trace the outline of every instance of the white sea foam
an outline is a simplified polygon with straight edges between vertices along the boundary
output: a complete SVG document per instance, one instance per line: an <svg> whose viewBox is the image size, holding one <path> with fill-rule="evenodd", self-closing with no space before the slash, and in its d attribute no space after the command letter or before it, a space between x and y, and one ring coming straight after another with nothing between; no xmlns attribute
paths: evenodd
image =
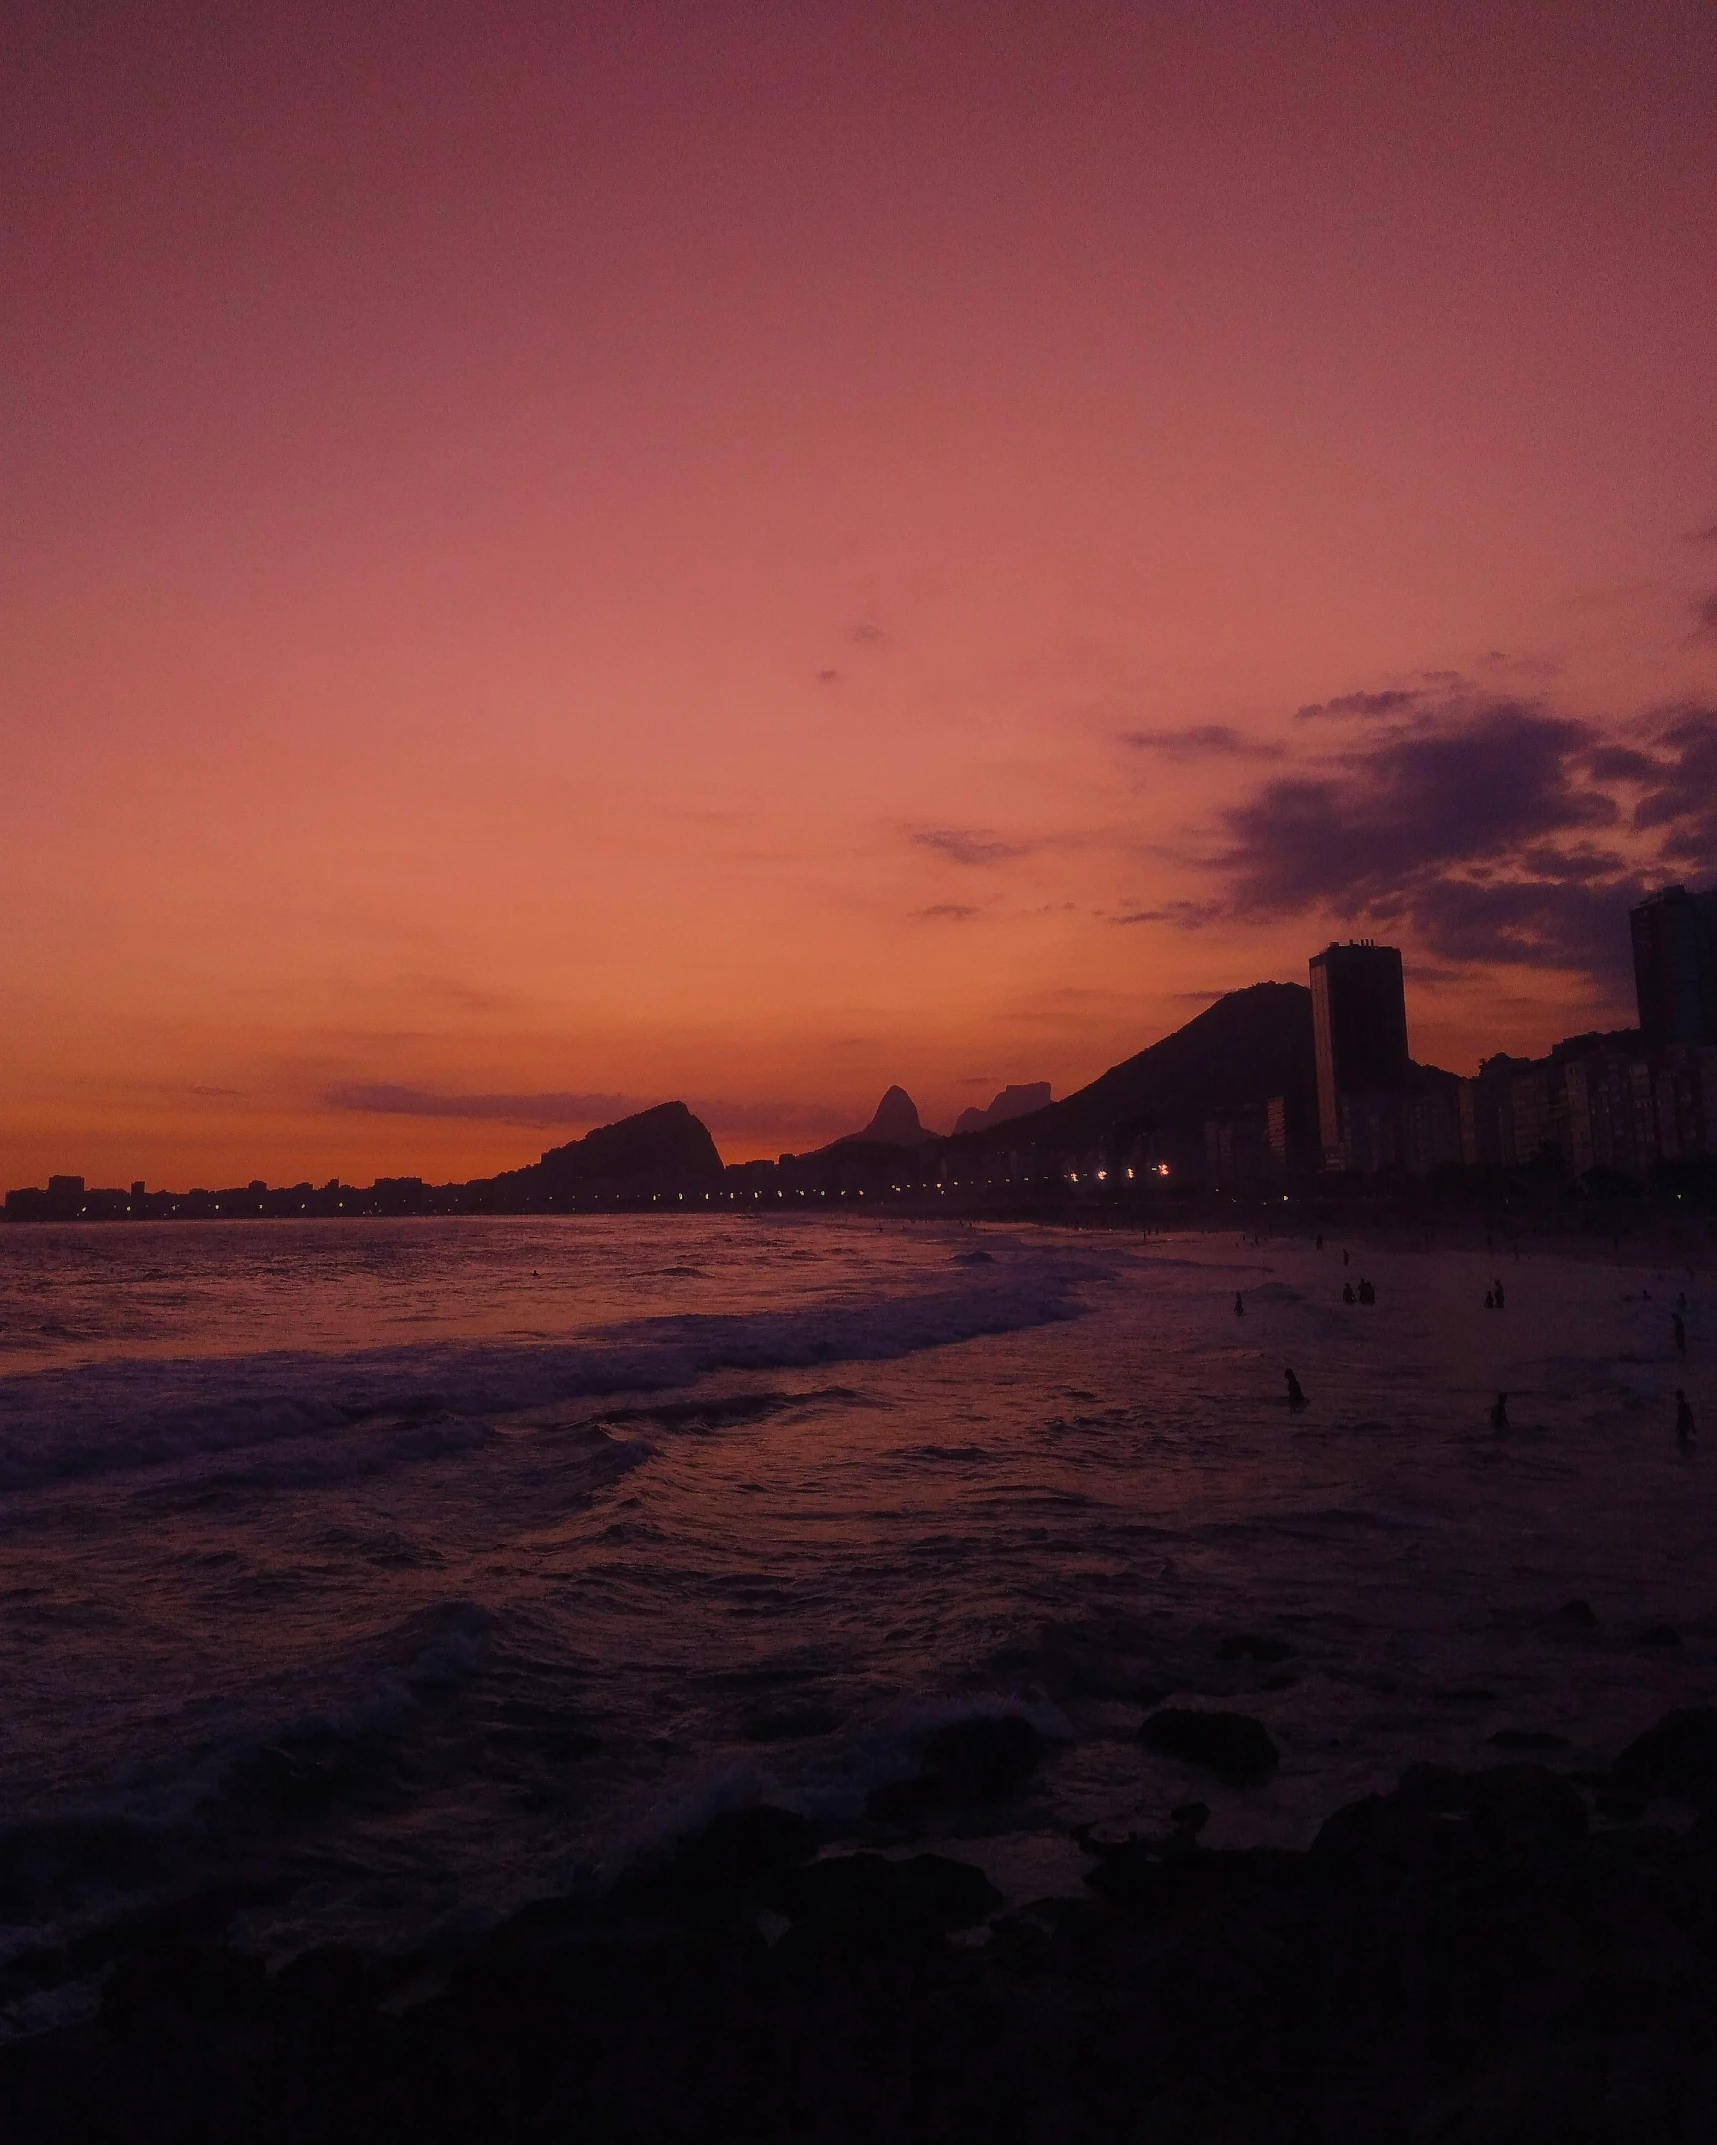
<svg viewBox="0 0 1717 2145"><path fill-rule="evenodd" d="M886 1359L1077 1316L1084 1306L1079 1287L1105 1272L1101 1258L1051 1252L916 1291L844 1296L770 1312L675 1315L614 1326L564 1342L446 1343L324 1354L290 1353L161 1362L106 1361L0 1381L0 1489L15 1491L69 1477L181 1465L242 1452L258 1455L235 1480L255 1485L378 1472L481 1442L469 1418L521 1412L576 1400L677 1389L716 1371L764 1371Z"/></svg>

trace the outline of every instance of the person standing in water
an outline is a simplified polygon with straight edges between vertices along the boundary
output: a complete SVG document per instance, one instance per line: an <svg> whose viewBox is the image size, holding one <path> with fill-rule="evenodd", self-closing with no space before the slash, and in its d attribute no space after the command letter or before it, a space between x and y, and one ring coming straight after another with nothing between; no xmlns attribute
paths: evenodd
<svg viewBox="0 0 1717 2145"><path fill-rule="evenodd" d="M1678 1310L1672 1314L1672 1335L1677 1352L1684 1356L1687 1352L1687 1338L1685 1320Z"/></svg>
<svg viewBox="0 0 1717 2145"><path fill-rule="evenodd" d="M1675 1435L1678 1448L1684 1456L1688 1452L1696 1427L1692 1411L1684 1390L1676 1389L1677 1411L1675 1425Z"/></svg>
<svg viewBox="0 0 1717 2145"><path fill-rule="evenodd" d="M1504 1288L1501 1279L1497 1278L1494 1283L1494 1290L1495 1308L1501 1310L1505 1308L1505 1301Z"/></svg>
<svg viewBox="0 0 1717 2145"><path fill-rule="evenodd" d="M1356 1300L1353 1288L1351 1283L1344 1283L1342 1294L1342 1302L1346 1305L1354 1305Z"/></svg>
<svg viewBox="0 0 1717 2145"><path fill-rule="evenodd" d="M1236 1316L1244 1316L1245 1309L1242 1292L1237 1291L1235 1296L1234 1309Z"/></svg>
<svg viewBox="0 0 1717 2145"><path fill-rule="evenodd" d="M1288 1405L1292 1409L1300 1409L1309 1405L1308 1399L1293 1369L1287 1368L1285 1372Z"/></svg>
<svg viewBox="0 0 1717 2145"><path fill-rule="evenodd" d="M1490 1411L1490 1426L1497 1431L1505 1431L1510 1427L1507 1412L1508 1395L1506 1391L1499 1391Z"/></svg>
<svg viewBox="0 0 1717 2145"><path fill-rule="evenodd" d="M1488 1311L1494 1310L1495 1306L1494 1295L1492 1291L1487 1289L1484 1299L1484 1308Z"/></svg>

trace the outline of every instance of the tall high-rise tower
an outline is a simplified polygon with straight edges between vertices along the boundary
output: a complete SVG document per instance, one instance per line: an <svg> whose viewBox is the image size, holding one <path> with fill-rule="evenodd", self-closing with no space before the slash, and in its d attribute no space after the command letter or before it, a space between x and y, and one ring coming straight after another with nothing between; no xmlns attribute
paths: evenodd
<svg viewBox="0 0 1717 2145"><path fill-rule="evenodd" d="M1629 916L1640 1027L1646 1044L1652 1045L1717 1043L1717 889L1695 894L1676 884L1649 895Z"/></svg>
<svg viewBox="0 0 1717 2145"><path fill-rule="evenodd" d="M1345 1103L1356 1096L1399 1092L1407 1083L1409 1059L1402 962L1399 949L1363 941L1332 945L1310 960L1320 1133L1326 1168L1346 1168L1350 1158Z"/></svg>

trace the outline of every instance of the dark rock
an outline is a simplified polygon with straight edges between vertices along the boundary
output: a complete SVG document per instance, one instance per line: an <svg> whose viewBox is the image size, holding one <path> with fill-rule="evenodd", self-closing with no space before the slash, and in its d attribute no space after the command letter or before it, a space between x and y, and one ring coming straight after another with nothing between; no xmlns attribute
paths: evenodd
<svg viewBox="0 0 1717 2145"><path fill-rule="evenodd" d="M896 1917L903 1913L929 1920L939 1928L962 1928L981 1920L1001 1904L1001 1896L978 1867L936 1854L921 1854L898 1862L870 1852L829 1856L797 1868L772 1887L769 1903L797 1920L846 1921Z"/></svg>
<svg viewBox="0 0 1717 2145"><path fill-rule="evenodd" d="M1536 1764L1513 1764L1466 1773L1423 1763L1408 1769L1393 1795L1368 1797L1333 1814L1320 1828L1311 1851L1314 1866L1372 1889L1390 1890L1419 1875L1441 1883L1456 1871L1494 1873L1524 1859L1565 1852L1583 1841L1589 1829L1584 1802L1572 1783Z"/></svg>
<svg viewBox="0 0 1717 2145"><path fill-rule="evenodd" d="M1563 2016L1562 2024L1578 2035L1617 2035L1641 2033L1663 2018L1667 2010L1666 1991L1660 1982L1637 1973L1611 1972L1592 1976L1583 1986Z"/></svg>
<svg viewBox="0 0 1717 2145"><path fill-rule="evenodd" d="M1257 1634L1238 1634L1223 1638L1218 1647L1219 1658L1225 1661L1248 1659L1267 1664L1279 1663L1292 1657L1294 1649L1284 1641Z"/></svg>
<svg viewBox="0 0 1717 2145"><path fill-rule="evenodd" d="M995 1263L994 1255L984 1250L972 1250L955 1254L954 1263L970 1266L982 1265Z"/></svg>
<svg viewBox="0 0 1717 2145"><path fill-rule="evenodd" d="M866 1817L879 1822L906 1825L918 1824L933 1813L946 1807L950 1798L947 1780L935 1775L922 1775L908 1780L886 1783L870 1791L866 1801Z"/></svg>
<svg viewBox="0 0 1717 2145"><path fill-rule="evenodd" d="M230 1768L224 1784L227 1794L235 1800L254 1800L286 1814L305 1816L321 1813L355 1786L355 1771L342 1753L265 1746Z"/></svg>
<svg viewBox="0 0 1717 2145"><path fill-rule="evenodd" d="M1640 1635L1638 1643L1644 1646L1679 1649L1683 1643L1680 1633L1675 1627L1666 1623L1657 1623L1644 1630Z"/></svg>
<svg viewBox="0 0 1717 2145"><path fill-rule="evenodd" d="M902 1957L920 1956L940 1949L947 1930L976 1923L1001 1904L1001 1897L979 1868L937 1855L922 1855L900 1862L865 1852L827 1857L792 1871L771 1888L769 1904L790 1917L793 1927L781 1950L788 1963L873 1952Z"/></svg>
<svg viewBox="0 0 1717 2145"><path fill-rule="evenodd" d="M1614 1765L1614 1779L1622 1789L1643 1795L1670 1795L1701 1803L1717 1801L1717 1708L1697 1707L1673 1710L1624 1749Z"/></svg>
<svg viewBox="0 0 1717 2145"><path fill-rule="evenodd" d="M256 2018L267 2009L267 1980L264 1960L220 1945L187 1943L161 1949L135 1951L119 1959L102 1992L101 2019L104 2026L130 2031L160 2014L172 2014L206 2023L232 2023Z"/></svg>
<svg viewBox="0 0 1717 2145"><path fill-rule="evenodd" d="M1177 1829L1193 1835L1201 1831L1208 1821L1211 1814L1208 1805L1201 1801L1191 1801L1175 1806L1170 1813L1171 1821Z"/></svg>
<svg viewBox="0 0 1717 2145"><path fill-rule="evenodd" d="M1130 1695L1134 1703L1148 1710L1158 1708L1172 1693L1171 1688L1148 1682L1136 1687Z"/></svg>
<svg viewBox="0 0 1717 2145"><path fill-rule="evenodd" d="M1168 1707L1149 1716L1139 1729L1140 1740L1153 1752L1204 1767L1236 1787L1260 1784L1275 1774L1280 1754L1261 1722L1240 1713Z"/></svg>
<svg viewBox="0 0 1717 2145"><path fill-rule="evenodd" d="M725 1919L624 1915L596 1900L504 1925L427 1995L425 1960L365 1962L334 1946L267 1978L256 1961L180 1937L133 1943L111 1978L105 2016L0 2046L0 2132L8 2145L396 2145L487 2138L677 2145L735 2136L755 2144L1092 2145L1115 2138L1164 2145L1539 2145L1704 2145L1717 2134L1717 2079L1709 2023L1717 2008L1717 1805L1685 1832L1653 1826L1588 1835L1574 1782L1525 1763L1470 1773L1414 1766L1395 1790L1334 1814L1309 1853L1196 1847L1186 1833L1100 1844L1079 1901L1047 1901L993 1921L982 1948L947 1943L946 1933L995 1911L984 1873L941 1857L800 1859L805 1833L786 1813L741 1813L680 1850L681 1873L712 1865L749 1909L786 1899L798 1916L772 1948L747 1910ZM31 1967L50 1986L65 1961Z"/></svg>
<svg viewBox="0 0 1717 2145"><path fill-rule="evenodd" d="M1556 1611L1550 1620L1553 1625L1569 1631L1590 1631L1596 1629L1598 1621L1596 1614L1589 1603L1583 1599L1575 1599L1566 1603Z"/></svg>
<svg viewBox="0 0 1717 2145"><path fill-rule="evenodd" d="M1016 1714L996 1717L978 1717L953 1723L935 1732L923 1746L927 1770L946 1782L950 1799L963 1803L980 1803L998 1800L1022 1784L1036 1768L1041 1754L1041 1741L1029 1722Z"/></svg>
<svg viewBox="0 0 1717 2145"><path fill-rule="evenodd" d="M1608 1792L1600 1792L1595 1800L1598 1813L1607 1822L1613 1824L1632 1824L1640 1822L1645 1814L1646 1805L1641 1798Z"/></svg>
<svg viewBox="0 0 1717 2145"><path fill-rule="evenodd" d="M314 2011L359 2009L373 2006L380 1992L375 1973L367 1957L349 1944L330 1943L301 1954L275 1973L272 1984L275 1996L297 2008Z"/></svg>
<svg viewBox="0 0 1717 2145"><path fill-rule="evenodd" d="M1514 1730L1504 1729L1491 1734L1486 1740L1497 1749L1525 1752L1534 1751L1545 1752L1568 1748L1568 1739L1549 1731Z"/></svg>
<svg viewBox="0 0 1717 2145"><path fill-rule="evenodd" d="M610 1896L617 1910L699 1920L728 1918L746 1907L765 1901L795 1866L807 1860L816 1847L813 1827L801 1816L766 1804L721 1814L699 1835L683 1844L663 1867L626 1874Z"/></svg>

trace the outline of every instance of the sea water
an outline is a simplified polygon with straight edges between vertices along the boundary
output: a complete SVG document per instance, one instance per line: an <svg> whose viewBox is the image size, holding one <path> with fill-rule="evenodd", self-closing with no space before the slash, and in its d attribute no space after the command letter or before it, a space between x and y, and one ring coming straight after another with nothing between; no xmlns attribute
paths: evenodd
<svg viewBox="0 0 1717 2145"><path fill-rule="evenodd" d="M0 1962L192 1895L215 1895L222 1933L278 1959L330 1938L448 1957L524 1900L589 1890L722 1808L764 1799L856 1826L871 1788L914 1775L930 1730L971 1713L1024 1711L1049 1753L1034 1782L999 1809L951 1816L930 1842L984 1865L1012 1901L1078 1889L1074 1825L1152 1831L1189 1794L1211 1802L1207 1841L1305 1843L1323 1814L1423 1758L1470 1766L1533 1749L1568 1767L1597 1766L1666 1707L1717 1697L1716 1457L1676 1450L1673 1388L1683 1386L1717 1445L1717 1333L1707 1284L1681 1272L1457 1250L1316 1249L1310 1242L813 1218L580 1217L22 1228L0 1232ZM1138 1722L1161 1697L1260 1717L1283 1755L1269 1787L1231 1792L1141 1748ZM29 2031L96 2001L93 1982L15 2003L9 2030ZM1669 1313L1686 1290L1689 1356L1674 1353ZM1364 1270L1376 1306L1340 1302ZM1285 1407L1290 1364L1312 1404ZM1482 1307L1499 1272L1507 1308Z"/></svg>

